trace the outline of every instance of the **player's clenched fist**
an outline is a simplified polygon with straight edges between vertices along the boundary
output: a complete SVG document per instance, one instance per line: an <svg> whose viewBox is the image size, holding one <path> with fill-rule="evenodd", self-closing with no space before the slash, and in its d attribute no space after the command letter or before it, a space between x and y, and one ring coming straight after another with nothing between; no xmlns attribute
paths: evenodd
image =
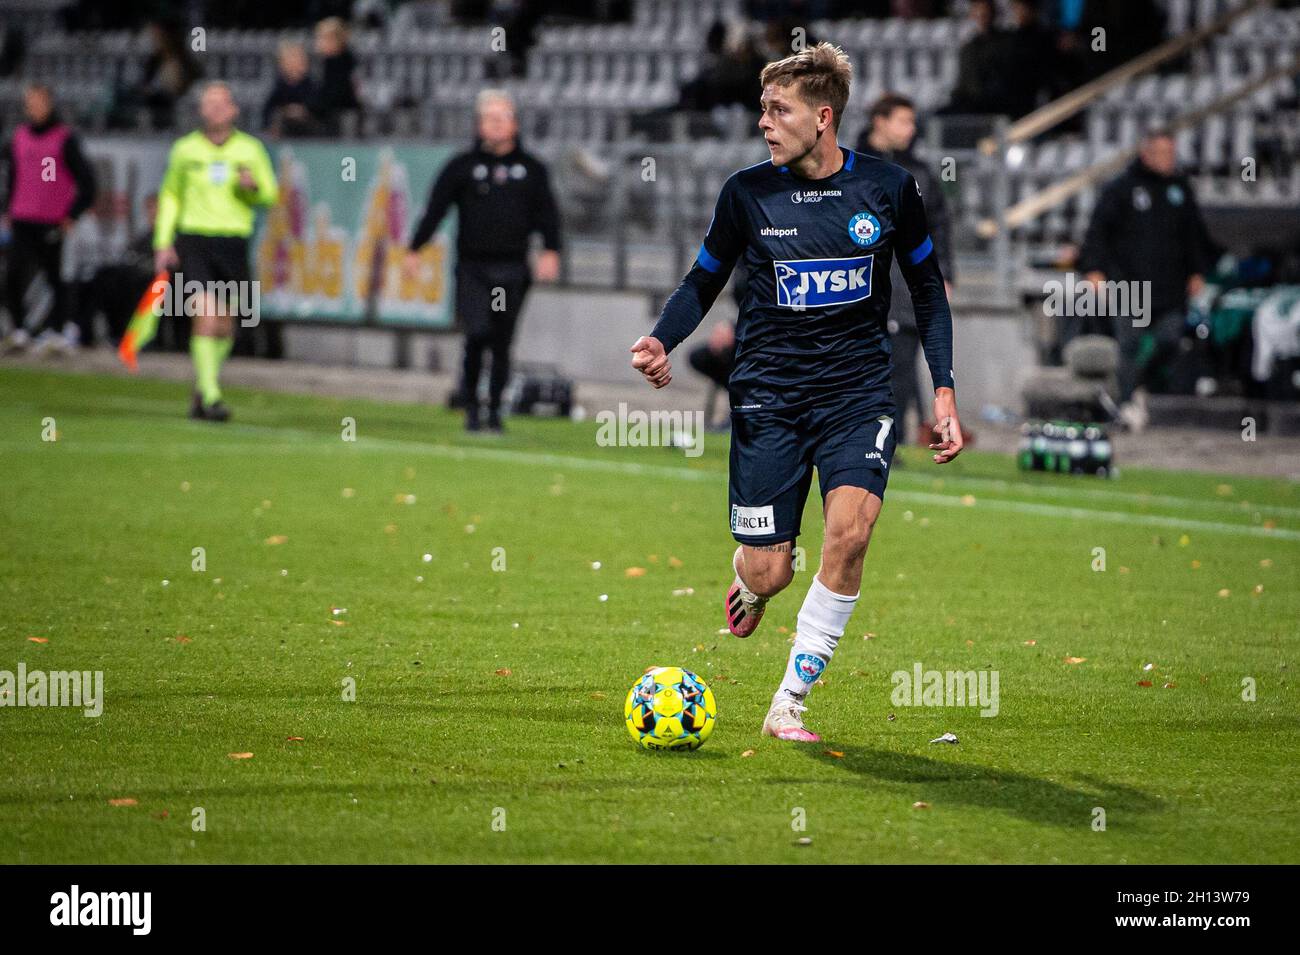
<svg viewBox="0 0 1300 955"><path fill-rule="evenodd" d="M630 350L633 354L632 367L639 371L657 389L666 386L671 380L671 363L661 342L655 337L643 336L636 341Z"/></svg>

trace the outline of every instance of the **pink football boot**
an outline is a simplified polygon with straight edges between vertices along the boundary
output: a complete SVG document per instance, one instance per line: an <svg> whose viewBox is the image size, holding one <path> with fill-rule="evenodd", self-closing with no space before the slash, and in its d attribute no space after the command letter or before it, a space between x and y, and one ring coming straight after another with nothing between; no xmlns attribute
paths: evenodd
<svg viewBox="0 0 1300 955"><path fill-rule="evenodd" d="M735 579L726 596L724 607L729 630L734 635L740 638L746 638L755 631L765 612L767 598L756 596L745 587L737 570ZM738 547L733 557L733 570L742 550Z"/></svg>

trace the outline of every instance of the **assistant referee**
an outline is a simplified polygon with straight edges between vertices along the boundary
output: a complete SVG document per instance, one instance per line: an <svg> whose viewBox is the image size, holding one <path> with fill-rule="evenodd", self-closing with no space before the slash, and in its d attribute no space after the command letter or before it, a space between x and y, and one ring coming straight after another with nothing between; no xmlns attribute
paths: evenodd
<svg viewBox="0 0 1300 955"><path fill-rule="evenodd" d="M473 432L482 428L478 396L484 351L491 350L487 429L501 432L500 401L509 377L511 345L523 301L532 280L551 283L558 278L560 262L559 215L545 165L519 147L515 106L508 93L496 89L480 92L476 103L478 138L473 148L452 158L434 183L426 209L411 240L407 268L418 268L418 250L430 240L453 204L458 212L456 284L456 310L466 335L459 397L466 411L466 430ZM544 249L537 257L530 276L528 257L531 234L541 233Z"/></svg>
<svg viewBox="0 0 1300 955"><path fill-rule="evenodd" d="M200 420L225 422L231 414L221 398L219 369L232 348L234 327L229 296L223 305L215 290L220 286L233 289L239 296L251 295L249 240L254 228L255 207L272 205L279 197L271 159L261 141L233 126L240 113L228 86L215 81L204 88L199 103L202 128L178 139L172 148L161 188L153 242L157 270L178 269L172 281L185 289L194 281L203 286L202 301L185 306L194 316L190 347L197 382L189 415Z"/></svg>

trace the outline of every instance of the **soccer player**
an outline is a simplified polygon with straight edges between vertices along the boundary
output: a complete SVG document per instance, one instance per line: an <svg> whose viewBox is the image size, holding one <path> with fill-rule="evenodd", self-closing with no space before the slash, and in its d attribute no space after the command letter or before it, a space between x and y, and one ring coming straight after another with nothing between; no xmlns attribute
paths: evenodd
<svg viewBox="0 0 1300 955"><path fill-rule="evenodd" d="M851 65L842 50L825 42L763 68L760 122L772 159L733 174L724 185L694 266L665 305L653 332L632 345L632 364L657 389L671 382L670 352L698 326L739 261L749 280L736 331L736 360L729 384L732 408L729 496L735 578L725 601L730 632L744 638L756 630L768 600L792 582L792 551L814 468L818 470L825 524L821 564L798 614L796 639L764 723L763 734L786 740L817 742L802 720L808 693L828 664L858 600L863 561L882 502L895 445L890 349L886 326L891 296L890 265L897 258L910 292L933 385L937 441L929 445L940 465L954 459L963 447L953 387L951 317L918 186L905 168L839 147L835 132L849 96Z"/></svg>
<svg viewBox="0 0 1300 955"><path fill-rule="evenodd" d="M233 344L232 296L216 294L217 285L245 296L250 288L249 238L254 228L255 207L273 205L279 193L269 155L260 141L233 126L240 112L227 85L215 81L204 88L199 102L203 127L175 141L161 187L153 241L156 270L177 268L176 281L202 283L205 291L198 302L186 302L186 310L194 315L190 347L197 382L189 416L201 420L224 422L231 416L220 391L219 371Z"/></svg>

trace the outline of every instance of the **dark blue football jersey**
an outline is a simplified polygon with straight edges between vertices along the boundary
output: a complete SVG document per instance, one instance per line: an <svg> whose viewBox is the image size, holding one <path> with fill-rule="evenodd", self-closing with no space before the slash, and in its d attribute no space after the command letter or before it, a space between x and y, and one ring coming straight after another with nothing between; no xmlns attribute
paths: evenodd
<svg viewBox="0 0 1300 955"><path fill-rule="evenodd" d="M891 295L891 261L897 256L917 307L918 324L935 387L952 386L951 319L917 184L902 166L845 149L842 169L824 179L808 181L768 161L739 171L725 182L692 273L669 301L654 332L670 351L694 329L737 264L749 279L737 322L735 364L730 381L733 409L740 411L783 408L856 393L877 404L889 402L891 370L887 320Z"/></svg>

